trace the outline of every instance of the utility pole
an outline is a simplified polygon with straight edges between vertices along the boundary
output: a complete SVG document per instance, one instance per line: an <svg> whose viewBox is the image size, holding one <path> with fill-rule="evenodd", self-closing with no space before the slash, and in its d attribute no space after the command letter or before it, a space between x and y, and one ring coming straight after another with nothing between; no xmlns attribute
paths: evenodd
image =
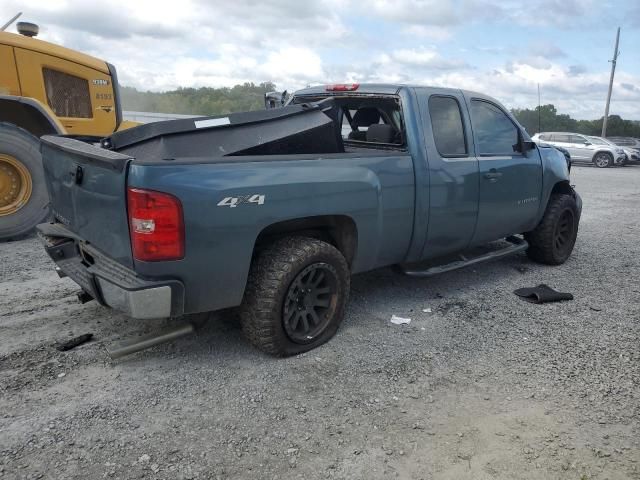
<svg viewBox="0 0 640 480"><path fill-rule="evenodd" d="M609 85L605 111L603 122L601 137L606 137L606 133L608 118L611 97L616 65L617 59L619 52L618 50L620 33L620 27L618 27L616 39L613 59L611 61L612 65Z"/></svg>
<svg viewBox="0 0 640 480"><path fill-rule="evenodd" d="M540 89L540 85L539 83L537 84L538 90L538 133L542 132L541 131L541 104Z"/></svg>

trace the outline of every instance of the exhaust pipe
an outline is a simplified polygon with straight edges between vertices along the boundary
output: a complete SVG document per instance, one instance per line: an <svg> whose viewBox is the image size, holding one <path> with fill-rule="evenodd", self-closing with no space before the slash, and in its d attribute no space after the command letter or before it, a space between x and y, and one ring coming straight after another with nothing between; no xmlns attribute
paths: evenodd
<svg viewBox="0 0 640 480"><path fill-rule="evenodd" d="M194 332L195 328L193 324L188 324L177 328L158 333L151 334L137 338L116 343L106 347L107 352L112 359L117 359L122 357L151 347L163 343L171 341L190 334Z"/></svg>

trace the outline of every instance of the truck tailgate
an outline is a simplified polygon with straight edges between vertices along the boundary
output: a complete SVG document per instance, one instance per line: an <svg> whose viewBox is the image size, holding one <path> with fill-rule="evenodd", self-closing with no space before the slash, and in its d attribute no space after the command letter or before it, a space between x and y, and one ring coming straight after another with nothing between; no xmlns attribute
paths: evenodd
<svg viewBox="0 0 640 480"><path fill-rule="evenodd" d="M82 141L66 137L45 136L40 139L46 181L54 217L84 241L91 244L118 262L129 267L133 266L129 235L126 200L126 183L127 167L132 158L126 155L103 149Z"/></svg>

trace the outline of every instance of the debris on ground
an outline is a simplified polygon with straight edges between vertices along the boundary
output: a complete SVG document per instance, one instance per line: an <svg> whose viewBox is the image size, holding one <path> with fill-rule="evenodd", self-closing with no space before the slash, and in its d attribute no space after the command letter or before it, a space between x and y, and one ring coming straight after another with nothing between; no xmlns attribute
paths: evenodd
<svg viewBox="0 0 640 480"><path fill-rule="evenodd" d="M528 288L521 288L514 291L514 293L526 301L533 303L539 304L569 300L573 300L574 296L570 293L558 292L545 284L541 284L536 287Z"/></svg>
<svg viewBox="0 0 640 480"><path fill-rule="evenodd" d="M55 348L60 351L67 351L88 342L93 338L93 334L89 333L88 334L84 334L73 338L57 345Z"/></svg>
<svg viewBox="0 0 640 480"><path fill-rule="evenodd" d="M407 324L411 323L411 319L397 316L395 314L390 318L391 323L398 325Z"/></svg>

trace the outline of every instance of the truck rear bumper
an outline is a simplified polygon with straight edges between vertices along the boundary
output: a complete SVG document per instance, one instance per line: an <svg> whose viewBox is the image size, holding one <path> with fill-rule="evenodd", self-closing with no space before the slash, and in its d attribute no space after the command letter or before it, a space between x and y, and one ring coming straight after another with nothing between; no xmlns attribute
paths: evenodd
<svg viewBox="0 0 640 480"><path fill-rule="evenodd" d="M140 319L163 318L182 315L184 311L184 286L179 280L157 280L141 278L133 271L105 255L78 237L62 225L49 223L38 225L37 229L47 252L59 269L99 303L124 313L133 318Z"/></svg>

